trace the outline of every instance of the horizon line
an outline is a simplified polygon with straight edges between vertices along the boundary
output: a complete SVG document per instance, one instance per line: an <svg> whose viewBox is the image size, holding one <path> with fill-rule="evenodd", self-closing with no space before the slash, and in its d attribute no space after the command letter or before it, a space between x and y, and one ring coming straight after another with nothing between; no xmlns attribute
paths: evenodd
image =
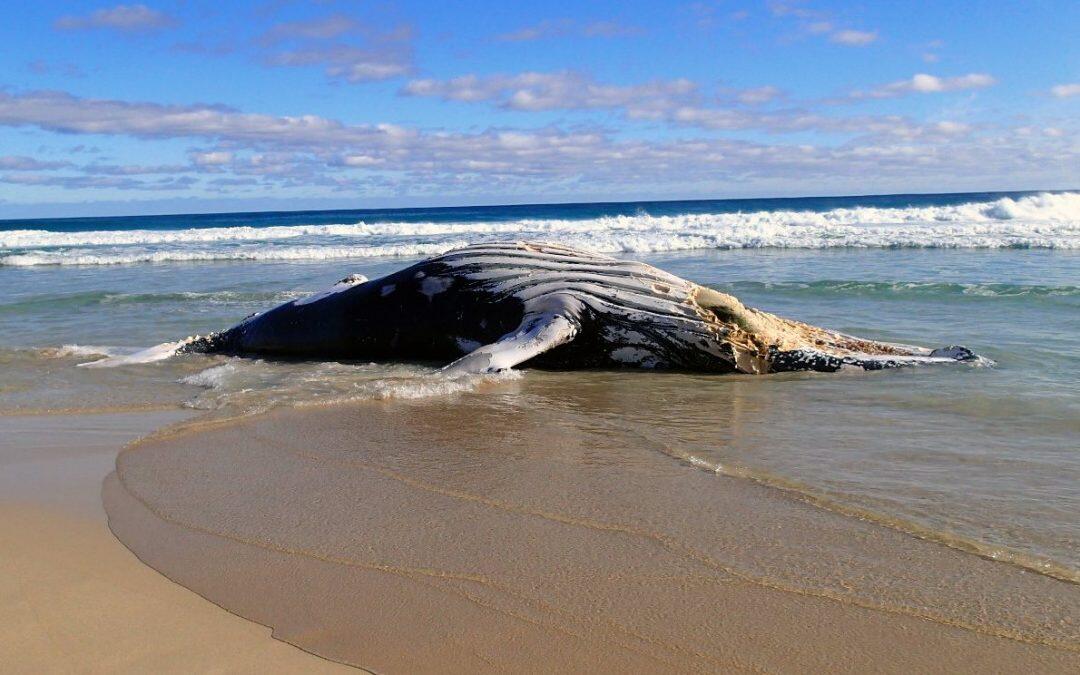
<svg viewBox="0 0 1080 675"><path fill-rule="evenodd" d="M367 207L351 208L238 210L234 211L197 211L117 215L71 216L15 218L0 218L0 224L15 222L90 220L154 218L185 216L223 216L257 214L284 214L395 211L402 212L428 210L449 211L482 208L513 208L631 204L665 204L688 202L789 201L811 199L849 199L872 198L980 195L1005 195L1080 192L1080 188L1062 188L1058 189L962 191L932 192L910 192L762 197L695 198L683 199L600 200L590 201L537 201L502 203L481 203L447 206ZM47 205L24 204L27 207Z"/></svg>

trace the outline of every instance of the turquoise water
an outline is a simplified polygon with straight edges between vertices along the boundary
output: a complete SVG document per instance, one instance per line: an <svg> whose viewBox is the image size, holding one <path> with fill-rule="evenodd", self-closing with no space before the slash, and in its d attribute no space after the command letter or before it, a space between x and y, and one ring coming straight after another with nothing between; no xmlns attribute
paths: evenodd
<svg viewBox="0 0 1080 675"><path fill-rule="evenodd" d="M460 243L507 238L551 239L643 260L680 276L733 293L751 306L853 334L929 346L961 343L996 361L995 367L920 368L886 373L798 374L759 378L647 373L527 373L483 384L509 405L560 406L577 399L568 392L595 391L584 413L638 428L643 444L708 470L741 475L802 492L815 500L955 545L1075 580L1080 574L1080 194L1021 194L518 207L400 211L257 214L0 222L0 411L188 406L233 413L311 402L414 396L451 396L477 383L439 383L430 364L271 363L191 355L153 364L95 370L75 367L83 361L230 326L249 313L317 291L354 272L373 278Z"/></svg>

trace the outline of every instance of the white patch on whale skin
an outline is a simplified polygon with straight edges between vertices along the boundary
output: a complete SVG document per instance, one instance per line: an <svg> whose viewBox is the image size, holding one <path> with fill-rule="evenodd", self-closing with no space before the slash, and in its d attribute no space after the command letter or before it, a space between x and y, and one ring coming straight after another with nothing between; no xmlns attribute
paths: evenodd
<svg viewBox="0 0 1080 675"><path fill-rule="evenodd" d="M396 290L396 284L387 284L382 286L380 290L380 296L385 297L392 293Z"/></svg>
<svg viewBox="0 0 1080 675"><path fill-rule="evenodd" d="M608 326L603 329L603 333L605 338L611 341L631 345L636 345L649 344L650 342L647 337L638 331L632 330L619 326Z"/></svg>
<svg viewBox="0 0 1080 675"><path fill-rule="evenodd" d="M644 368L656 368L662 363L656 355L649 351L635 347L630 346L626 346L615 349L610 353L610 357L616 362L628 365L633 365Z"/></svg>
<svg viewBox="0 0 1080 675"><path fill-rule="evenodd" d="M509 333L496 342L476 349L445 367L441 372L455 377L463 374L488 373L504 371L562 344L571 341L578 333L579 325L563 313L568 307L568 298L557 298L542 308L537 307L538 311L527 314L516 331Z"/></svg>
<svg viewBox="0 0 1080 675"><path fill-rule="evenodd" d="M419 288L419 292L428 297L429 300L433 300L434 296L445 291L450 288L454 281L452 277L433 276L424 278L421 283Z"/></svg>
<svg viewBox="0 0 1080 675"><path fill-rule="evenodd" d="M294 306L300 306L312 303L366 282L368 279L363 275L355 274L347 277L339 281L329 288L325 290L307 297L294 301Z"/></svg>

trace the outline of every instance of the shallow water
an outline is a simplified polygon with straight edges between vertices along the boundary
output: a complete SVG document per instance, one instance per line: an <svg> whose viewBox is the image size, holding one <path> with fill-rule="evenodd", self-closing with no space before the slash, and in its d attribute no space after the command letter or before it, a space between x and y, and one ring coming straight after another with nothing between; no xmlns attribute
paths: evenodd
<svg viewBox="0 0 1080 675"><path fill-rule="evenodd" d="M822 204L794 219L773 205L770 235L804 248L760 248L655 252L668 246L696 247L706 230L738 232L754 219L728 208L733 225L697 205L648 215L618 205L575 215L555 210L494 215L443 214L386 214L392 232L373 244L370 234L280 233L283 241L317 251L312 259L209 260L147 264L0 264L0 412L187 406L228 415L285 406L384 399L458 397L477 391L499 398L501 405L569 415L584 429L615 425L646 449L677 461L797 490L821 504L1071 580L1080 576L1080 353L1080 251L1070 247L1080 226L1070 194L1028 200L997 198L975 206L945 201L904 209L895 204ZM416 257L376 257L380 245L415 251L524 230L617 249L690 280L731 292L751 306L860 336L932 346L960 343L997 362L994 367L931 367L879 373L805 374L755 377L633 372L556 373L531 371L499 377L448 381L434 375L437 364L297 363L186 355L165 362L112 369L76 368L79 362L227 327L252 312L320 290L352 272L377 277L411 263ZM187 242L186 221L126 224L85 221L19 235L6 234L7 255L46 255L69 263L87 255L136 258L143 252L192 251L211 242L218 253L239 245L266 252L278 245L255 233L207 234L206 227L235 228L241 224L202 217L203 241ZM910 248L902 235L884 249L872 244L895 220L924 233L929 246L951 237L997 238L998 248ZM341 215L299 216L261 228L319 226ZM834 247L827 242L838 235L863 237L861 247ZM655 218L691 219L701 231L689 240L679 224ZM1022 229L1028 248L1006 247ZM1036 248L1040 237L1058 240L1059 248ZM339 260L343 237L354 256ZM836 223L859 231L843 235Z"/></svg>
<svg viewBox="0 0 1080 675"><path fill-rule="evenodd" d="M123 450L103 492L111 526L121 541L155 569L232 611L272 627L275 636L322 655L382 672L988 672L1067 672L1080 660L1080 587L809 505L801 494L705 471L668 453L670 426L650 426L664 441L642 435L644 420L657 418L658 392L640 378L526 377L450 397L357 403L300 410L281 408L268 414L170 430ZM696 430L722 424L734 435L761 421L754 408L768 407L730 391L706 397L711 410L675 410ZM627 425L631 407L640 423Z"/></svg>

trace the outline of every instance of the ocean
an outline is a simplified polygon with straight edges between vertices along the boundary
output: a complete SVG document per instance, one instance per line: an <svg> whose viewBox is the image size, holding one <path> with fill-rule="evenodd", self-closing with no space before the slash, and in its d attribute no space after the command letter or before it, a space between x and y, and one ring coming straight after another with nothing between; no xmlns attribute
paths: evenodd
<svg viewBox="0 0 1080 675"><path fill-rule="evenodd" d="M818 506L1055 577L1080 580L1080 192L1042 192L508 206L455 208L214 214L0 221L0 414L191 408L221 417L336 402L456 398L573 420L584 429L608 425L635 439L636 451L797 494ZM883 340L935 346L960 343L995 361L993 366L920 367L895 371L753 377L619 371L565 373L524 370L500 376L445 381L430 363L294 363L187 355L162 362L107 369L78 368L76 364L230 326L253 312L321 290L351 273L377 278L423 257L469 243L497 239L547 240L648 262L690 280L734 294L750 306L852 334Z"/></svg>

